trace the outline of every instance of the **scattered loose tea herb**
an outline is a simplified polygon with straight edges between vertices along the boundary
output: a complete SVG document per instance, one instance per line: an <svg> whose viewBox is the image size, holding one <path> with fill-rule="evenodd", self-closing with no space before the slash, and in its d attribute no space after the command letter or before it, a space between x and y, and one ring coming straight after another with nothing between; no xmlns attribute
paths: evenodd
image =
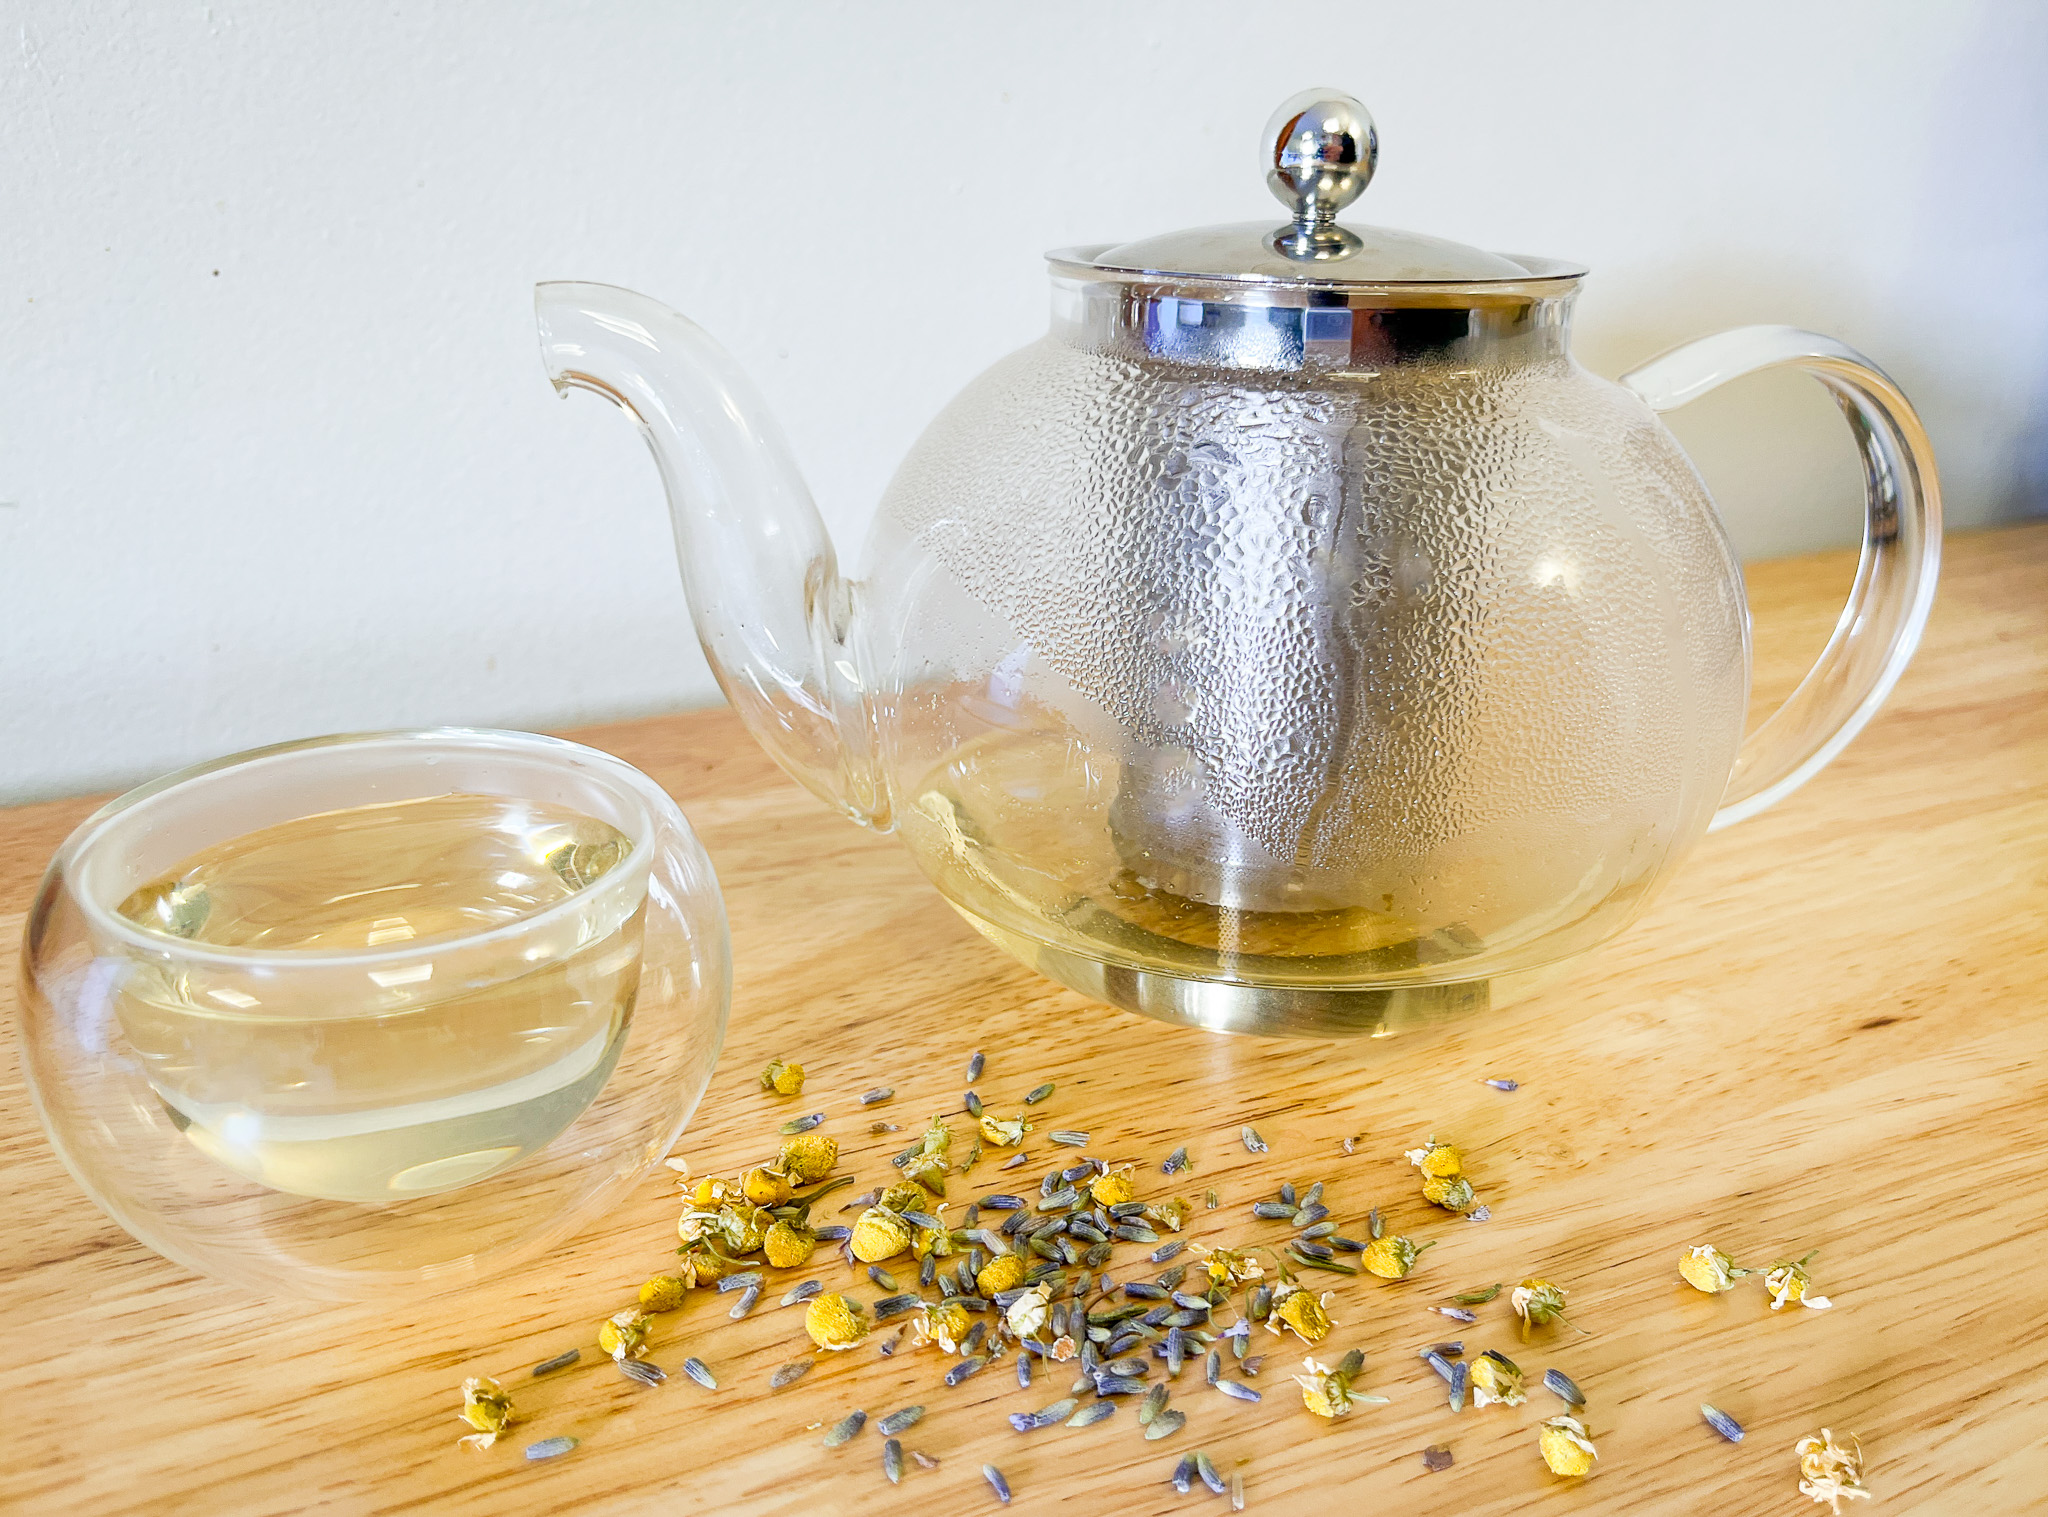
<svg viewBox="0 0 2048 1517"><path fill-rule="evenodd" d="M1246 1150L1257 1155L1269 1152L1269 1146L1253 1127L1247 1124L1241 1128L1241 1139Z"/></svg>
<svg viewBox="0 0 2048 1517"><path fill-rule="evenodd" d="M1837 1514L1843 1499L1868 1499L1871 1494L1863 1484L1863 1455L1859 1441L1849 1434L1848 1446L1836 1443L1830 1429L1825 1428L1818 1434L1802 1438L1795 1446L1801 1477L1798 1489L1816 1503L1827 1502Z"/></svg>
<svg viewBox="0 0 2048 1517"><path fill-rule="evenodd" d="M1150 1441L1164 1437L1172 1437L1188 1424L1188 1414L1176 1406L1167 1406L1164 1411L1152 1419L1145 1429L1145 1440Z"/></svg>
<svg viewBox="0 0 2048 1517"><path fill-rule="evenodd" d="M866 1423L867 1415L864 1410L856 1409L848 1414L828 1431L822 1441L827 1449L840 1447L856 1435Z"/></svg>
<svg viewBox="0 0 2048 1517"><path fill-rule="evenodd" d="M1545 1370L1543 1381L1544 1387L1572 1407L1583 1407L1586 1403L1586 1397L1573 1380L1563 1372L1554 1368Z"/></svg>
<svg viewBox="0 0 2048 1517"><path fill-rule="evenodd" d="M527 1446L524 1451L524 1457L530 1461L546 1461L568 1453L578 1446L580 1440L570 1436L556 1436L541 1440Z"/></svg>
<svg viewBox="0 0 2048 1517"><path fill-rule="evenodd" d="M1023 1097L1025 1105L1036 1105L1049 1097L1055 1092L1055 1085L1051 1082L1046 1082L1034 1088Z"/></svg>
<svg viewBox="0 0 2048 1517"><path fill-rule="evenodd" d="M1427 1447L1422 1453L1422 1459L1427 1472L1436 1473L1452 1467L1453 1461L1452 1451L1447 1446L1438 1444Z"/></svg>
<svg viewBox="0 0 2048 1517"><path fill-rule="evenodd" d="M1744 1430L1734 1418L1710 1404L1702 1403L1700 1409L1703 1418L1716 1433L1731 1443L1739 1443L1744 1438Z"/></svg>
<svg viewBox="0 0 2048 1517"><path fill-rule="evenodd" d="M1764 1284L1772 1299L1772 1310L1776 1311L1788 1304L1795 1304L1814 1310L1828 1310L1833 1303L1826 1297L1811 1294L1811 1280L1805 1267L1817 1250L1795 1260L1781 1260L1776 1262L1764 1277Z"/></svg>
<svg viewBox="0 0 2048 1517"><path fill-rule="evenodd" d="M513 1403L498 1381L489 1377L471 1377L464 1380L461 1390L464 1402L458 1416L476 1431L457 1440L461 1445L474 1449L491 1447L517 1417Z"/></svg>
<svg viewBox="0 0 2048 1517"><path fill-rule="evenodd" d="M1682 1278L1697 1290L1711 1294L1733 1290L1736 1280L1755 1272L1739 1266L1728 1256L1709 1243L1691 1247L1681 1259L1678 1267Z"/></svg>
<svg viewBox="0 0 2048 1517"><path fill-rule="evenodd" d="M789 1361L781 1365L771 1374L769 1382L771 1390L779 1390L793 1383L809 1372L815 1361L808 1358Z"/></svg>
<svg viewBox="0 0 2048 1517"><path fill-rule="evenodd" d="M1584 1424L1571 1415L1562 1415L1544 1421L1539 1430L1539 1451L1544 1462L1554 1474L1577 1479L1589 1474L1598 1455Z"/></svg>
<svg viewBox="0 0 2048 1517"><path fill-rule="evenodd" d="M779 1130L785 1136L807 1133L822 1124L826 1116L821 1112L790 1120L782 1124Z"/></svg>
<svg viewBox="0 0 2048 1517"><path fill-rule="evenodd" d="M801 1065L774 1059L761 1071L759 1082L762 1089L772 1091L780 1095L792 1097L802 1092L806 1073Z"/></svg>

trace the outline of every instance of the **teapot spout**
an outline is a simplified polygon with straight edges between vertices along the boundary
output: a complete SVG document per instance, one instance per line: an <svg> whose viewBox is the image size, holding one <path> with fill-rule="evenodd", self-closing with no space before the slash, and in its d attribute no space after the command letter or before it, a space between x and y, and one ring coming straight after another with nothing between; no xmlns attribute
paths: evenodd
<svg viewBox="0 0 2048 1517"><path fill-rule="evenodd" d="M721 688L754 736L791 775L846 816L880 829L889 826L889 805L873 759L872 720L856 651L859 587L840 578L833 546L779 428L732 357L697 325L655 301L620 288L577 281L537 285L536 314L547 373L559 392L586 389L613 401L639 425L666 488L682 575L696 634Z"/></svg>

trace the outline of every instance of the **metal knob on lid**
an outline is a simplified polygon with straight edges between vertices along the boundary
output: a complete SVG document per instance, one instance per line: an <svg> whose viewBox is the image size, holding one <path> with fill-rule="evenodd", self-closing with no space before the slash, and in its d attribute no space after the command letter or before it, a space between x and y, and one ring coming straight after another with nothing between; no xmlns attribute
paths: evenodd
<svg viewBox="0 0 2048 1517"><path fill-rule="evenodd" d="M1359 101L1336 90L1310 89L1287 99L1268 121L1263 142L1270 161L1265 177L1270 191L1292 211L1292 224L1273 233L1270 246L1292 260L1315 261L1344 257L1361 247L1360 237L1336 224L1336 215L1360 196L1374 175L1379 147L1373 118Z"/></svg>

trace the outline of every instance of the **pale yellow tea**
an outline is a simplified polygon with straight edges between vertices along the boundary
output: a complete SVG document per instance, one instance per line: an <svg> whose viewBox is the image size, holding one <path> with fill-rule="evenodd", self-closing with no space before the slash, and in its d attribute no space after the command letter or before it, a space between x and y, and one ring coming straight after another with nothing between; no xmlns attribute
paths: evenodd
<svg viewBox="0 0 2048 1517"><path fill-rule="evenodd" d="M630 1021L640 970L645 875L630 865L631 841L609 824L560 806L496 795L456 794L323 812L250 833L203 850L127 897L119 913L148 932L182 940L188 951L171 961L132 951L118 990L120 1017L161 1101L189 1140L230 1169L283 1192L352 1202L389 1202L451 1189L499 1172L556 1138L589 1104L611 1071ZM226 950L219 958L188 953L193 945Z"/></svg>

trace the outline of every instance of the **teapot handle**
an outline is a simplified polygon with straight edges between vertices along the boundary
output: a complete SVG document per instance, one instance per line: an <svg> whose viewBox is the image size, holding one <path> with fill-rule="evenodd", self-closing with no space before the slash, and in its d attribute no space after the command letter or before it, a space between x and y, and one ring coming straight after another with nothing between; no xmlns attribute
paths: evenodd
<svg viewBox="0 0 2048 1517"><path fill-rule="evenodd" d="M1817 662L1778 711L1742 742L1711 831L1748 818L1777 802L1811 778L1852 740L1885 700L1915 651L1930 611L1938 575L1941 535L1939 486L1931 446L1919 418L1894 381L1855 349L1825 336L1787 326L1751 326L1727 331L1674 348L1622 376L1621 382L1659 412L1675 409L1738 377L1788 365L1806 370L1830 390L1852 429L1864 468L1867 508L1859 563L1845 609Z"/></svg>

